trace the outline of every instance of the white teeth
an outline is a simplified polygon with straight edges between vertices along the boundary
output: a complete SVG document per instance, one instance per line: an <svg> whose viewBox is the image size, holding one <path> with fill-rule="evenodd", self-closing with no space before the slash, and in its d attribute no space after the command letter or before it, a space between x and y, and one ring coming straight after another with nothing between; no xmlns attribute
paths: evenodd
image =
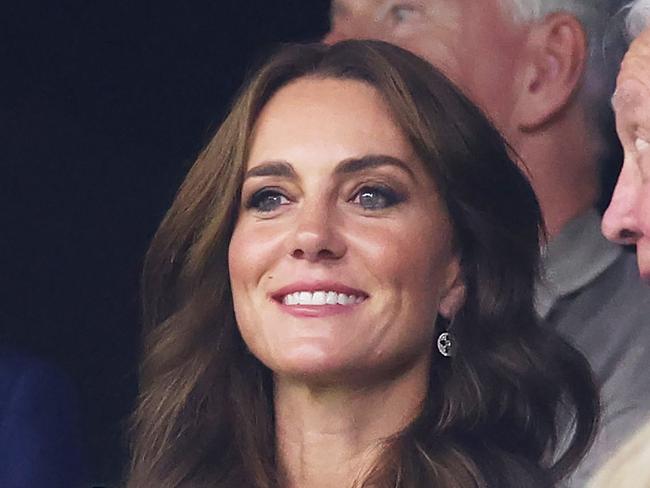
<svg viewBox="0 0 650 488"><path fill-rule="evenodd" d="M334 305L337 304L338 296L337 292L330 291L328 293L327 291L326 303L330 305Z"/></svg>
<svg viewBox="0 0 650 488"><path fill-rule="evenodd" d="M650 143L644 139L639 137L638 136L635 140L635 146L637 150L637 151L641 152L643 151L650 146Z"/></svg>
<svg viewBox="0 0 650 488"><path fill-rule="evenodd" d="M313 293L312 298L312 305L322 305L326 304L326 293L323 291L317 291Z"/></svg>
<svg viewBox="0 0 650 488"><path fill-rule="evenodd" d="M297 305L298 303L298 301L294 294L287 294L283 299L283 304L288 305Z"/></svg>
<svg viewBox="0 0 650 488"><path fill-rule="evenodd" d="M339 294L337 298L337 303L341 305L349 305L357 303L357 297L353 295L351 295Z"/></svg>
<svg viewBox="0 0 650 488"><path fill-rule="evenodd" d="M347 305L358 304L365 300L362 296L358 297L354 295L348 295L331 291L318 291L312 292L303 291L299 292L295 292L284 296L282 302L286 305L333 305L337 304L342 305Z"/></svg>

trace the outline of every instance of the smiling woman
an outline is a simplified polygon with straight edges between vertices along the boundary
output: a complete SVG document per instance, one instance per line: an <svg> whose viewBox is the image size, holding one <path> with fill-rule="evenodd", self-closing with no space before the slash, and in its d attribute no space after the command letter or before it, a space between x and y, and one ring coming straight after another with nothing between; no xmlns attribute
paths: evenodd
<svg viewBox="0 0 650 488"><path fill-rule="evenodd" d="M533 288L538 264L540 212L530 186L512 161L498 132L446 78L417 56L378 41L349 41L329 47L317 45L287 47L261 68L241 94L228 118L190 171L148 251L143 282L146 333L139 408L135 415L133 460L128 487L480 487L551 486L573 468L587 449L596 423L598 403L588 367L581 356L554 333L540 329L533 308ZM571 432L564 451L558 452L556 440L566 430Z"/></svg>
<svg viewBox="0 0 650 488"><path fill-rule="evenodd" d="M444 306L449 317L462 297L457 256L453 256L450 239L452 233L433 181L392 117L379 92L366 82L308 76L294 81L277 92L263 109L256 121L242 192L242 204L230 245L230 276L237 322L247 347L276 374L276 390L281 391L284 378L297 378L309 371L311 381L328 382L341 386L351 382L370 386L369 375L380 369L393 371L399 362L426 372L434 332L433 319Z"/></svg>

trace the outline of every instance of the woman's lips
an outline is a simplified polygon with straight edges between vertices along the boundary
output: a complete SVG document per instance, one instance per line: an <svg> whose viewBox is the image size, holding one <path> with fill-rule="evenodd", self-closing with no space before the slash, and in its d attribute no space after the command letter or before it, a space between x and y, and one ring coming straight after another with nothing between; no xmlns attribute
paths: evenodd
<svg viewBox="0 0 650 488"><path fill-rule="evenodd" d="M287 305L281 302L275 302L280 308L284 312L297 317L310 317L314 318L323 317L348 313L355 311L364 302L347 305Z"/></svg>
<svg viewBox="0 0 650 488"><path fill-rule="evenodd" d="M364 291L336 282L317 281L319 282L295 282L271 293L271 298L280 306L283 311L296 316L307 317L320 317L344 313L351 311L368 299L369 295Z"/></svg>

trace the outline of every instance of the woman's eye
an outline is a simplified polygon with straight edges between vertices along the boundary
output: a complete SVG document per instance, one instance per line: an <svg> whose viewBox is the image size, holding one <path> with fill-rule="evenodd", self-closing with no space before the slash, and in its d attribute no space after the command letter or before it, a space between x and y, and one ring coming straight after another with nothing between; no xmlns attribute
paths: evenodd
<svg viewBox="0 0 650 488"><path fill-rule="evenodd" d="M276 190L264 189L253 194L247 206L248 208L252 208L260 212L270 212L276 210L282 205L290 203L288 199L281 193Z"/></svg>
<svg viewBox="0 0 650 488"><path fill-rule="evenodd" d="M365 187L358 191L352 200L353 203L360 205L363 209L372 210L384 209L392 206L400 202L401 200L397 193L387 188L371 187Z"/></svg>

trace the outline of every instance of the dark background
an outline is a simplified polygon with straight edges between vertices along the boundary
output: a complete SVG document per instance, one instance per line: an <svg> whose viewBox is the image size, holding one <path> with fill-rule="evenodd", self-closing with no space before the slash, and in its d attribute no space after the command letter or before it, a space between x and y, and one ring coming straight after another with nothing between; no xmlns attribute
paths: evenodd
<svg viewBox="0 0 650 488"><path fill-rule="evenodd" d="M137 0L1 1L0 8L0 162L2 170L0 249L0 341L55 363L68 373L79 388L92 482L113 483L119 479L125 458L124 424L135 398L139 323L138 281L144 251L189 165L220 121L250 66L279 41L316 40L327 28L328 0L279 0L143 1Z"/></svg>

